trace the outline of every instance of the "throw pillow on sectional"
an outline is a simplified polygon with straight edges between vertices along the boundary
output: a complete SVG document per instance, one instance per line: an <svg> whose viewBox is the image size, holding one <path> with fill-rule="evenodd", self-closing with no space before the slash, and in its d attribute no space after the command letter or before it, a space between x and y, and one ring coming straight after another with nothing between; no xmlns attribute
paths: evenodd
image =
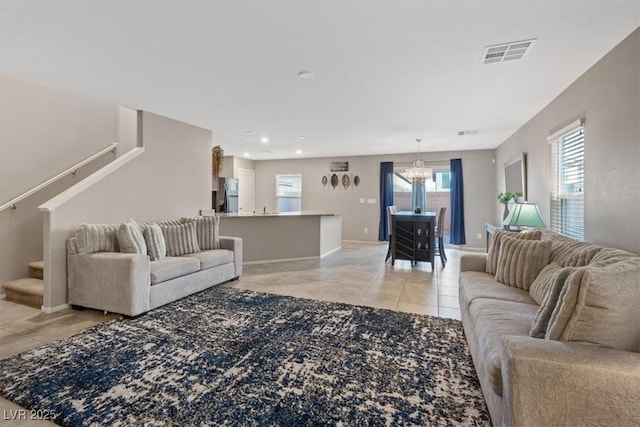
<svg viewBox="0 0 640 427"><path fill-rule="evenodd" d="M161 228L158 224L152 223L144 225L143 234L147 247L147 253L149 256L151 261L158 261L163 259L166 257L167 251L165 239Z"/></svg>
<svg viewBox="0 0 640 427"><path fill-rule="evenodd" d="M507 237L525 240L540 240L543 233L539 230L517 233L504 230L496 230L493 235L486 262L485 272L492 275L496 275L499 253L503 238Z"/></svg>
<svg viewBox="0 0 640 427"><path fill-rule="evenodd" d="M189 222L178 225L160 225L164 236L168 256L180 256L201 251L200 250L197 240L196 231L196 226L195 222Z"/></svg>
<svg viewBox="0 0 640 427"><path fill-rule="evenodd" d="M604 267L594 267L590 266L579 269L566 280L548 326L545 338L559 341L584 342L625 351L637 351L640 347L640 287L640 258L621 261Z"/></svg>
<svg viewBox="0 0 640 427"><path fill-rule="evenodd" d="M540 338L544 338L553 312L558 302L559 296L568 277L576 271L576 268L571 267L547 269L550 266L558 266L552 263L544 269L537 277L544 276L547 283L540 289L544 289L544 297L535 316L530 333L530 337ZM552 275L545 274L545 270L552 271ZM535 283L531 285L530 293L533 290Z"/></svg>
<svg viewBox="0 0 640 427"><path fill-rule="evenodd" d="M129 220L121 224L117 232L117 237L121 253L147 254L147 246L139 225L132 219Z"/></svg>
<svg viewBox="0 0 640 427"><path fill-rule="evenodd" d="M551 242L540 240L524 240L515 238L505 237L502 241L498 258L496 275L495 277L497 281L507 285L523 289L528 291L530 286L543 268L549 263L549 259L551 248Z"/></svg>

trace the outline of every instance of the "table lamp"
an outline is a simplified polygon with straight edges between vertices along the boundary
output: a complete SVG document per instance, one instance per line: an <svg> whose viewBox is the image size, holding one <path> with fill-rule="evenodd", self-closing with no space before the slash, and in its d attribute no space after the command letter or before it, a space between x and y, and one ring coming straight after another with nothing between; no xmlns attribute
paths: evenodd
<svg viewBox="0 0 640 427"><path fill-rule="evenodd" d="M513 227L525 228L530 227L546 227L537 204L533 203L528 203L516 203L512 206L508 215L503 222L505 229L509 229Z"/></svg>

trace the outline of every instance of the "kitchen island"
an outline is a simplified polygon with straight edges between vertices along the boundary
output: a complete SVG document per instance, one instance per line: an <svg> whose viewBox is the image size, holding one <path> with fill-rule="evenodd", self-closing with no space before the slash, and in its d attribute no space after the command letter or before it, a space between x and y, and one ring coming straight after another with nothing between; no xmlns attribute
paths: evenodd
<svg viewBox="0 0 640 427"><path fill-rule="evenodd" d="M321 258L341 248L342 224L342 214L315 212L288 212L290 213L218 214L220 221L219 235L239 237L243 238L243 253L244 263L271 262L301 259L316 259Z"/></svg>

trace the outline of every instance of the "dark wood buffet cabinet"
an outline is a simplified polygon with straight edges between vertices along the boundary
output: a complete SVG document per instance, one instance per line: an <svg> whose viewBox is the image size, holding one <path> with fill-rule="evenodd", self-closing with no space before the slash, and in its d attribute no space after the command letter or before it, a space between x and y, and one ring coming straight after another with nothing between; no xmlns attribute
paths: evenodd
<svg viewBox="0 0 640 427"><path fill-rule="evenodd" d="M391 215L391 238L390 242L391 252L391 263L394 264L395 260L407 260L411 261L412 265L419 261L431 263L432 270L434 269L435 235L435 225L436 213L432 212L416 213L408 211L406 212L398 212Z"/></svg>

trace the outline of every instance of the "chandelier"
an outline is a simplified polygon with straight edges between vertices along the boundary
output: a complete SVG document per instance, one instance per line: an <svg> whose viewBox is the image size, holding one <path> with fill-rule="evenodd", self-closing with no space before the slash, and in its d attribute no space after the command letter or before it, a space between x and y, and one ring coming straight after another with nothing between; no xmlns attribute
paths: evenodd
<svg viewBox="0 0 640 427"><path fill-rule="evenodd" d="M432 174L432 170L430 168L426 167L424 161L420 159L420 147L421 139L417 137L416 141L418 144L418 159L414 161L411 167L406 169L405 176L412 181L419 183L431 178Z"/></svg>

